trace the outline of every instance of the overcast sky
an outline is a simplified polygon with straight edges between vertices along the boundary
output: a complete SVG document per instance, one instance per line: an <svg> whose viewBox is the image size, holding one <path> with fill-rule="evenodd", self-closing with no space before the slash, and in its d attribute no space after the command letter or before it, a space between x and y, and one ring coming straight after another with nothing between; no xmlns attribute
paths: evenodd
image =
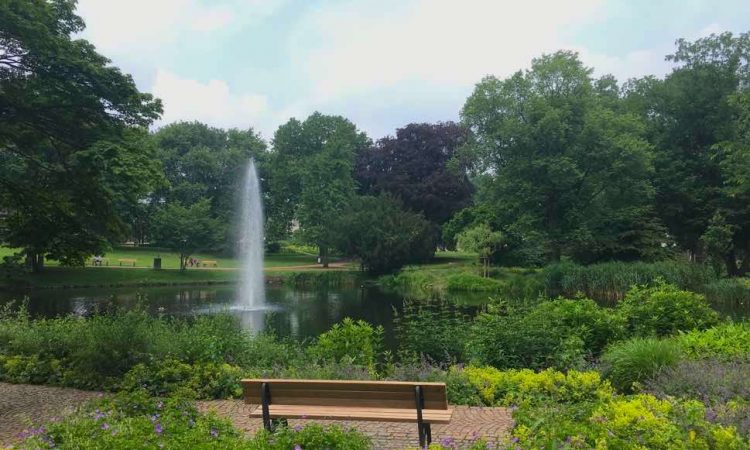
<svg viewBox="0 0 750 450"><path fill-rule="evenodd" d="M270 139L277 126L293 117L302 119L313 111L346 116L375 139L391 133L407 123L457 120L459 111L474 85L485 75L506 76L529 65L533 57L560 49L577 50L586 64L595 68L597 75L612 73L620 80L648 74L662 75L670 69L664 60L678 37L692 39L724 30L742 32L750 30L750 0L522 0L518 1L484 0L79 0L79 12L88 24L84 36L125 71L133 75L141 91L151 92L165 102L162 124L182 120L199 120L218 127L254 128Z"/></svg>

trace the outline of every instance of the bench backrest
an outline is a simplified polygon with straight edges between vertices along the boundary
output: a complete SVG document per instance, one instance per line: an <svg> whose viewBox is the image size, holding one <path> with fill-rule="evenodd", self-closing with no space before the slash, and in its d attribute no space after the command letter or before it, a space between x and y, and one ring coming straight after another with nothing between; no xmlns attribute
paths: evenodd
<svg viewBox="0 0 750 450"><path fill-rule="evenodd" d="M421 386L425 409L447 410L448 406L445 383L403 382L387 381L309 380L259 379L242 380L246 404L262 404L262 383L268 383L272 405L303 405L392 408L415 409L415 390L416 386Z"/></svg>

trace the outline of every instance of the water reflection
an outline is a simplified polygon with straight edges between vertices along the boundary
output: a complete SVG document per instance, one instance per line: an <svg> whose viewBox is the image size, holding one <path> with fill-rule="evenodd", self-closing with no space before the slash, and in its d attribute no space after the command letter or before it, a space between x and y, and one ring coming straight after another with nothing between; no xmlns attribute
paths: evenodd
<svg viewBox="0 0 750 450"><path fill-rule="evenodd" d="M38 290L29 292L0 292L0 305L13 301L19 302L28 296L28 310L33 317L51 317L72 314L83 316L120 309L142 308L153 314L176 316L215 313L219 311L227 311L238 316L243 326L249 330L270 332L280 337L289 337L301 340L317 336L344 318L362 319L370 323L384 326L386 345L395 349L396 340L393 334L394 309L399 310L403 308L403 297L373 288L320 289L294 289L286 287L271 287L267 289L267 308L261 310L243 311L232 308L236 290L231 286L178 287ZM486 303L489 299L487 294L474 293L461 295L450 294L450 300L470 314L476 313L476 306ZM741 318L750 317L750 302L738 302L714 306L721 314Z"/></svg>
<svg viewBox="0 0 750 450"><path fill-rule="evenodd" d="M271 287L267 289L267 308L254 310L240 310L233 307L235 289L230 286L212 286L194 287L179 287L41 290L29 292L0 292L0 305L13 301L19 303L27 296L29 313L34 317L51 317L72 314L83 316L120 309L142 308L151 313L178 316L213 313L224 311L237 315L244 328L251 330L272 332L280 337L292 337L300 340L317 336L344 318L362 319L376 325L382 325L386 333L386 341L393 342L393 309L402 307L401 297L370 288L322 289L294 289L286 287Z"/></svg>

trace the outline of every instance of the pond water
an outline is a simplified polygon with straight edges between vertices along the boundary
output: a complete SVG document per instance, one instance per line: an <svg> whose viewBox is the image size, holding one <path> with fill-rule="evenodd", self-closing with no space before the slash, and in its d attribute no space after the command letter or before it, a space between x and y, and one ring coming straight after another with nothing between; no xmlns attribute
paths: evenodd
<svg viewBox="0 0 750 450"><path fill-rule="evenodd" d="M395 345L393 330L394 311L403 308L404 297L382 291L375 287L349 288L301 289L282 286L269 286L266 292L267 308L255 311L239 311L231 309L237 289L233 286L212 286L126 288L98 288L39 290L24 292L0 292L0 305L27 299L29 312L34 317L52 317L70 314L89 315L99 311L107 311L118 307L129 308L141 307L154 314L182 316L226 311L239 317L243 326L249 329L270 331L281 337L290 337L301 340L317 336L345 318L361 319L384 327L386 344L393 349ZM475 304L484 297L468 296L462 302ZM476 306L465 305L469 311L476 310Z"/></svg>
<svg viewBox="0 0 750 450"><path fill-rule="evenodd" d="M403 308L404 298L396 294L385 292L375 287L330 288L302 289L283 286L268 286L267 291L267 308L255 311L237 311L231 309L237 287L212 285L180 287L56 289L21 292L0 292L0 305L28 298L28 310L33 317L51 317L70 314L89 315L97 311L107 311L119 307L128 309L139 306L155 314L179 316L227 311L238 316L246 329L270 331L280 337L290 337L301 340L317 336L346 317L363 320L384 327L386 344L391 348L395 348L396 341L393 332L394 312ZM473 314L479 310L479 306L488 300L488 296L481 294L452 294L450 298L464 313ZM729 305L713 305L721 314L737 318L750 318L750 301Z"/></svg>

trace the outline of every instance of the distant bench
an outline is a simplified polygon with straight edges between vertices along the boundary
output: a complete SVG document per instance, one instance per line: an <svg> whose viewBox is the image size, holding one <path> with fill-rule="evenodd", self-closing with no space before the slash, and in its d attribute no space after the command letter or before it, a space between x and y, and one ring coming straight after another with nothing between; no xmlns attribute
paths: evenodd
<svg viewBox="0 0 750 450"><path fill-rule="evenodd" d="M132 264L133 267L135 267L137 260L138 259L128 259L124 258L122 259L117 259L120 267L121 265L122 267L123 263L128 264Z"/></svg>
<svg viewBox="0 0 750 450"><path fill-rule="evenodd" d="M203 261L201 261L200 264L205 267L209 265L213 265L211 266L216 267L218 266L218 262L217 261L205 260Z"/></svg>
<svg viewBox="0 0 750 450"><path fill-rule="evenodd" d="M243 379L242 383L245 402L257 406L250 414L250 418L262 418L264 426L267 430L272 431L271 419L299 418L304 419L351 420L387 422L416 422L419 435L420 448L425 448L431 441L431 423L449 423L453 412L448 407L445 383L430 383L383 381L364 381L261 379Z"/></svg>

